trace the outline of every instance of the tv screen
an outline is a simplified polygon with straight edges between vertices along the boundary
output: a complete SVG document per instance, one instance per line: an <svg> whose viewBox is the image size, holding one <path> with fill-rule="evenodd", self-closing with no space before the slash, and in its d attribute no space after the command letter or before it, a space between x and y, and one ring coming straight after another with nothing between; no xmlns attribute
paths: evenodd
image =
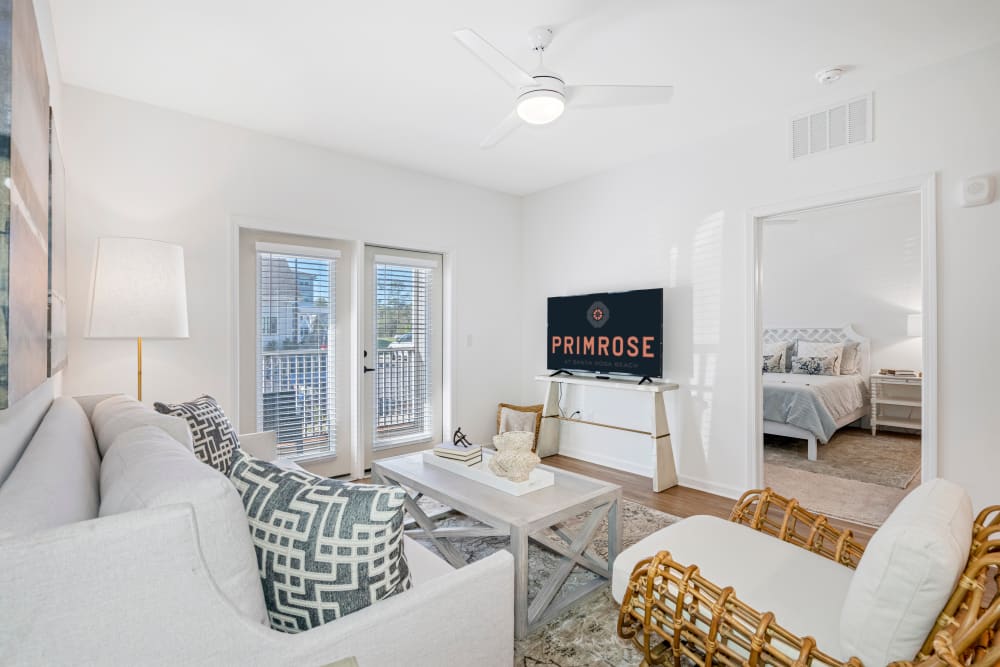
<svg viewBox="0 0 1000 667"><path fill-rule="evenodd" d="M593 294L548 298L547 363L549 370L581 371L602 374L624 374L637 376L662 377L663 315L663 289L646 289L625 292Z"/></svg>

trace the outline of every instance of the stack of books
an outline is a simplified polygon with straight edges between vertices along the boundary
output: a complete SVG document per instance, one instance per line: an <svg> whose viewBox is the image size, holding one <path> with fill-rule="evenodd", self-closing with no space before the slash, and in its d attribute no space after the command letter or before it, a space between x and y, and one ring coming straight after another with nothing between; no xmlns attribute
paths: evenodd
<svg viewBox="0 0 1000 667"><path fill-rule="evenodd" d="M473 445L468 447L445 442L438 445L433 450L435 455L470 467L479 464L482 460L482 448L478 445Z"/></svg>
<svg viewBox="0 0 1000 667"><path fill-rule="evenodd" d="M895 369L881 369L879 374L905 378L918 378L922 376L921 372L913 370Z"/></svg>

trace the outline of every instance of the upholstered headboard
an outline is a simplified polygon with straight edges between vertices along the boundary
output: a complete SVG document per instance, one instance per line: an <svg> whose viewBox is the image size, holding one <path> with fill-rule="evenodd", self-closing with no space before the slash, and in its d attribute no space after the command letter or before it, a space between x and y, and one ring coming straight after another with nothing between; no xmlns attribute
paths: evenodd
<svg viewBox="0 0 1000 667"><path fill-rule="evenodd" d="M871 364L871 350L870 339L862 336L855 331L852 325L848 324L841 327L831 328L776 328L764 329L762 339L764 343L803 340L813 342L832 342L857 341L859 345L860 373L863 379L868 382L872 371Z"/></svg>

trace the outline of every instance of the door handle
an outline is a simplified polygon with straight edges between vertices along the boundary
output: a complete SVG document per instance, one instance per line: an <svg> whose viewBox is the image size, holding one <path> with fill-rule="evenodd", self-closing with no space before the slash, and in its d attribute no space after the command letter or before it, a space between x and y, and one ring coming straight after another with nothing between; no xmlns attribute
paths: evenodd
<svg viewBox="0 0 1000 667"><path fill-rule="evenodd" d="M366 373L375 371L375 368L367 367L367 366L363 364L363 372ZM363 353L363 357L366 359L368 355L368 351L364 349Z"/></svg>

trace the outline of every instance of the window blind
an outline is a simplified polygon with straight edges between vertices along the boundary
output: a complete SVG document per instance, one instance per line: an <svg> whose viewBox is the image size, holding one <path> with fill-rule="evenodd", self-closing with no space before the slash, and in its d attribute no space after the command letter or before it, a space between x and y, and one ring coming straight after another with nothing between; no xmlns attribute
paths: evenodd
<svg viewBox="0 0 1000 667"><path fill-rule="evenodd" d="M436 263L379 255L374 258L374 327L377 349L375 374L374 448L381 449L429 438L432 431L433 416L432 393L433 335L431 305Z"/></svg>
<svg viewBox="0 0 1000 667"><path fill-rule="evenodd" d="M257 426L259 431L276 431L279 457L303 459L336 454L335 350L336 312L335 294L336 254L260 243L257 248Z"/></svg>

